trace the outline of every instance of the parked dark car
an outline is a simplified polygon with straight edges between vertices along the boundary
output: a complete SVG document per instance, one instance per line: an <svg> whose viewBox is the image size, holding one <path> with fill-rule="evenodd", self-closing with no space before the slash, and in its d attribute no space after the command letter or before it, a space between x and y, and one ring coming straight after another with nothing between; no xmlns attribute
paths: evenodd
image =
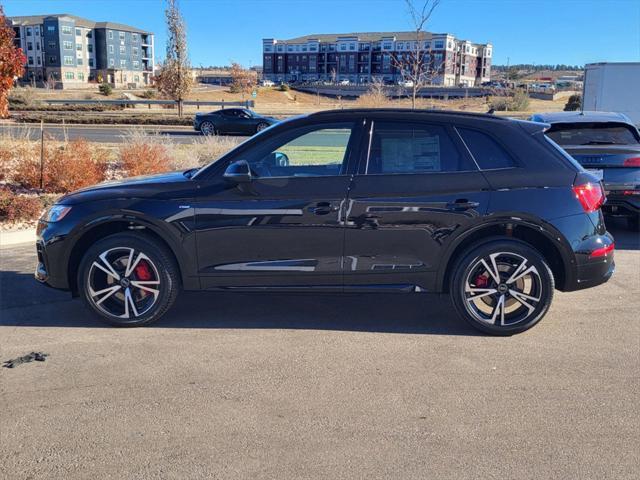
<svg viewBox="0 0 640 480"><path fill-rule="evenodd" d="M546 134L579 162L582 166L602 179L608 200L603 207L604 216L617 216L626 218L630 228L636 231L640 230L640 132L624 114L603 112L556 112L550 113L533 114L532 120L544 122L551 125Z"/></svg>
<svg viewBox="0 0 640 480"><path fill-rule="evenodd" d="M248 135L252 135L276 123L276 119L259 115L251 110L242 108L226 108L214 112L204 113L197 113L194 118L194 129L201 132L206 135L227 134Z"/></svg>
<svg viewBox="0 0 640 480"><path fill-rule="evenodd" d="M172 304L180 289L237 292L256 291L449 293L457 312L473 326L488 333L506 335L524 331L538 322L547 313L555 289L569 291L592 287L607 281L614 272L614 240L605 229L600 207L606 198L599 181L544 135L545 125L476 114L399 110L344 110L317 113L284 121L248 140L213 163L203 168L101 184L67 195L45 213L38 226L36 279L81 296L89 308L109 323L122 326L146 325L162 316Z"/></svg>

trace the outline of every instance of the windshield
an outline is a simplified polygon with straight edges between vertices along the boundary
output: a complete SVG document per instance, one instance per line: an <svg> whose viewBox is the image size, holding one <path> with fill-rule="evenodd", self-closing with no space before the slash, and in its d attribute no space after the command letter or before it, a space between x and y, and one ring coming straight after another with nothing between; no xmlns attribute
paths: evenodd
<svg viewBox="0 0 640 480"><path fill-rule="evenodd" d="M547 136L561 146L572 145L619 145L640 144L640 140L637 135L633 127L620 123L584 123L562 123L554 124L545 132Z"/></svg>

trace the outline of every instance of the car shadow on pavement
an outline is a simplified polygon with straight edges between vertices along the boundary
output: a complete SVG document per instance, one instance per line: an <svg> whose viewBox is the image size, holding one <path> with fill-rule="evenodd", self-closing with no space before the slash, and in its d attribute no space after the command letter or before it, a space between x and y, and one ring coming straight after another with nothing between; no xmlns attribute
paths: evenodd
<svg viewBox="0 0 640 480"><path fill-rule="evenodd" d="M449 298L445 295L388 293L383 294L265 293L182 292L175 304L163 318L146 328L251 329L295 329L450 335L481 335L457 317ZM78 299L71 299L70 293L55 290L36 283L31 274L12 271L1 271L0 326L98 328L109 326L99 321Z"/></svg>

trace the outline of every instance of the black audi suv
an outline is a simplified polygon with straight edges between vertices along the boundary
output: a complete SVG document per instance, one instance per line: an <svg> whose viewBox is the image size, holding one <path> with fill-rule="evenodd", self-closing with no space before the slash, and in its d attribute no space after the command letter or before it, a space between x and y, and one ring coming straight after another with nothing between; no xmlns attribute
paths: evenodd
<svg viewBox="0 0 640 480"><path fill-rule="evenodd" d="M206 113L197 113L194 117L193 125L195 130L207 135L227 134L248 135L252 135L278 122L275 118L262 116L248 109L240 108L227 108L222 110Z"/></svg>
<svg viewBox="0 0 640 480"><path fill-rule="evenodd" d="M146 325L164 315L180 290L347 292L449 293L457 312L473 326L490 334L509 335L531 328L547 313L555 290L572 291L605 283L614 272L614 240L605 228L600 208L606 198L601 183L543 134L548 125L467 113L400 110L343 110L317 113L288 120L262 132L203 168L101 184L63 197L43 215L38 227L36 279L81 297L90 309L109 323L120 326Z"/></svg>
<svg viewBox="0 0 640 480"><path fill-rule="evenodd" d="M530 119L551 124L546 134L572 156L586 169L602 180L607 197L607 203L602 207L605 216L625 217L631 230L640 231L640 133L630 119L623 114L612 112L590 112L559 112L534 114Z"/></svg>

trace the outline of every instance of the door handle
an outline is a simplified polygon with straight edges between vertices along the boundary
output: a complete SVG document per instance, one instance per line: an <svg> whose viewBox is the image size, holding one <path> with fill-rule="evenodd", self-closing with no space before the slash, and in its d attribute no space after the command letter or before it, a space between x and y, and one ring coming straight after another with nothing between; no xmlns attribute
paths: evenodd
<svg viewBox="0 0 640 480"><path fill-rule="evenodd" d="M479 202L471 201L466 200L468 199L458 199L452 202L448 202L446 205L446 209L454 211L463 211L471 209L479 208Z"/></svg>
<svg viewBox="0 0 640 480"><path fill-rule="evenodd" d="M338 207L333 205L328 202L319 202L314 206L308 208L308 211L316 215L326 215L330 213L338 211Z"/></svg>

